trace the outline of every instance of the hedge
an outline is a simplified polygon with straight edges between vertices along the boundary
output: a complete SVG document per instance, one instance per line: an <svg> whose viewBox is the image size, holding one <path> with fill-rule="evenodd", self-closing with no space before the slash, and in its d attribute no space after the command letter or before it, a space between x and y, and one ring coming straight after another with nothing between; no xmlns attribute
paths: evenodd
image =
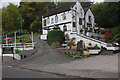
<svg viewBox="0 0 120 80"><path fill-rule="evenodd" d="M53 42L59 42L61 45L62 41L63 43L65 39L64 38L64 32L63 32L60 30L52 30L48 32L47 38L47 42L50 46Z"/></svg>

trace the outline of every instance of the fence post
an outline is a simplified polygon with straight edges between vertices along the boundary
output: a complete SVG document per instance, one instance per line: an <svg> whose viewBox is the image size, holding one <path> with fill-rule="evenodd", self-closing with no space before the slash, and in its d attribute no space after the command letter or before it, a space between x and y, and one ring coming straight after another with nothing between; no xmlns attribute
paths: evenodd
<svg viewBox="0 0 120 80"><path fill-rule="evenodd" d="M7 34L6 37L6 44L8 44L7 38Z"/></svg>
<svg viewBox="0 0 120 80"><path fill-rule="evenodd" d="M14 32L15 42L15 49L16 47L16 32Z"/></svg>
<svg viewBox="0 0 120 80"><path fill-rule="evenodd" d="M33 40L33 32L31 32L32 43L32 47L34 47Z"/></svg>

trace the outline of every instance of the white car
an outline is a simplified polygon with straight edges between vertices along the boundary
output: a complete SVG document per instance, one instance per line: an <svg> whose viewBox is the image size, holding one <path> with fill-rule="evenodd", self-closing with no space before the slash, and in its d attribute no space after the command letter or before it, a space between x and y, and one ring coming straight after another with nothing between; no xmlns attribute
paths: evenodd
<svg viewBox="0 0 120 80"><path fill-rule="evenodd" d="M119 45L118 43L107 43L107 45L106 49L109 50L117 51L120 50Z"/></svg>

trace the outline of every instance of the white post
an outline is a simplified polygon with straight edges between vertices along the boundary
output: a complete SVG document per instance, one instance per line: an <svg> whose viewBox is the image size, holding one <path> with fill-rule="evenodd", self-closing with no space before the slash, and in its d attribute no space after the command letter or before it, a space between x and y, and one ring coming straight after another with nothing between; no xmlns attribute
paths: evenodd
<svg viewBox="0 0 120 80"><path fill-rule="evenodd" d="M6 37L6 44L8 44L7 38L7 34Z"/></svg>
<svg viewBox="0 0 120 80"><path fill-rule="evenodd" d="M32 45L34 48L33 39L33 32L31 32L31 33Z"/></svg>
<svg viewBox="0 0 120 80"><path fill-rule="evenodd" d="M15 45L15 49L16 47L16 32L14 32L15 44L14 42Z"/></svg>

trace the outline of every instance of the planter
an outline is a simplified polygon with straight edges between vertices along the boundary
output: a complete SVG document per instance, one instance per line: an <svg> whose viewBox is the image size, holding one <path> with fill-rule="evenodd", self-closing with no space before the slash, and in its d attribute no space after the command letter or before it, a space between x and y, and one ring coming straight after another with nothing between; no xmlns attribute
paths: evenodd
<svg viewBox="0 0 120 80"><path fill-rule="evenodd" d="M99 54L101 50L102 49L90 49L89 52L91 54Z"/></svg>

